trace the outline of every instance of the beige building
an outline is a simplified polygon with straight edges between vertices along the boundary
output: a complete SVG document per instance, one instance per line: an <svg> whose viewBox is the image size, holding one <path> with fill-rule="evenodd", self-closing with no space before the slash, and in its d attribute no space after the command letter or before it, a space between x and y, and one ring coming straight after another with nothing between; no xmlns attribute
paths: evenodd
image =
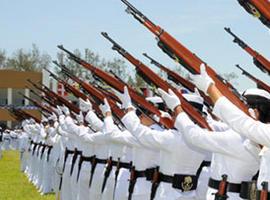
<svg viewBox="0 0 270 200"><path fill-rule="evenodd" d="M30 93L28 87L32 87L27 80L28 78L34 82L43 82L42 73L34 72L23 72L11 70L0 70L0 124L5 124L10 127L14 127L18 123L10 113L8 110L9 107L14 107L21 108L38 118L41 119L41 114L36 107L32 105L29 101L25 99L17 93L22 93L26 96L36 99L37 97Z"/></svg>

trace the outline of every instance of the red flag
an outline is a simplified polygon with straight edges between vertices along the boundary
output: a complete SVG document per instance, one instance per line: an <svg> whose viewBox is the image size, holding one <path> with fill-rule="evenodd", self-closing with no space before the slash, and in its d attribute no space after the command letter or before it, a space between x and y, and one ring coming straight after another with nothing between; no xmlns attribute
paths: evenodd
<svg viewBox="0 0 270 200"><path fill-rule="evenodd" d="M63 84L62 83L58 83L57 90L57 94L61 96L67 96L67 93L65 89Z"/></svg>

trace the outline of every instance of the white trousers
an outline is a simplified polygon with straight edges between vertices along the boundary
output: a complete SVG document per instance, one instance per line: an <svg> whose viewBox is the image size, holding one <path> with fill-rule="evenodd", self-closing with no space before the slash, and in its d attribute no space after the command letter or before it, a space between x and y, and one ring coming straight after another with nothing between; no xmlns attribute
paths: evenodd
<svg viewBox="0 0 270 200"><path fill-rule="evenodd" d="M91 168L91 163L89 162L83 162L81 168L80 175L78 181L78 191L77 200L90 200L90 189L89 184Z"/></svg>
<svg viewBox="0 0 270 200"><path fill-rule="evenodd" d="M101 191L103 178L103 174L105 165L103 164L98 164L96 165L95 174L94 172L92 183L90 189L90 200L100 200L101 198Z"/></svg>
<svg viewBox="0 0 270 200"><path fill-rule="evenodd" d="M70 172L72 156L69 155L67 159L65 169L63 175L62 183L61 194L61 200L72 200L71 185L71 181Z"/></svg>

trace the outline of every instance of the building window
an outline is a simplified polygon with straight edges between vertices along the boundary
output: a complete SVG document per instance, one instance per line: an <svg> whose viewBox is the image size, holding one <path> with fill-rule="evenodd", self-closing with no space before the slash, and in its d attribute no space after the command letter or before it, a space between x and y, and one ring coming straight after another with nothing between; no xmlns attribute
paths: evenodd
<svg viewBox="0 0 270 200"><path fill-rule="evenodd" d="M7 97L7 89L0 89L0 106L3 106L7 105L8 102Z"/></svg>
<svg viewBox="0 0 270 200"><path fill-rule="evenodd" d="M12 92L12 105L15 106L24 106L24 101L25 101L23 96L18 93L25 94L25 89L13 89Z"/></svg>

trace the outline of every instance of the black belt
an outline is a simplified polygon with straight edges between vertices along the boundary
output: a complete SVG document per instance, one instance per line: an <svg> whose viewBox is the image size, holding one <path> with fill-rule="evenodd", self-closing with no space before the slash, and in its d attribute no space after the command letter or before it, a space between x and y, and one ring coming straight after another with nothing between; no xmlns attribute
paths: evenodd
<svg viewBox="0 0 270 200"><path fill-rule="evenodd" d="M95 158L95 161L99 164L106 164L107 163L107 159L103 159Z"/></svg>
<svg viewBox="0 0 270 200"><path fill-rule="evenodd" d="M36 156L39 157L39 152L40 148L44 145L41 143L42 142L38 143L38 146Z"/></svg>
<svg viewBox="0 0 270 200"><path fill-rule="evenodd" d="M180 174L174 174L173 176L167 175L160 173L159 174L159 181L162 182L171 183L173 188L178 189L179 189L183 192L194 190L197 188L198 181L198 177L196 175Z"/></svg>
<svg viewBox="0 0 270 200"><path fill-rule="evenodd" d="M47 162L49 162L49 159L51 151L53 147L54 146L47 145L48 150L47 153Z"/></svg>
<svg viewBox="0 0 270 200"><path fill-rule="evenodd" d="M84 162L90 162L92 165L93 159L96 157L94 155L89 157L84 157L86 156L81 155L79 160L78 167L77 178L77 182L78 182L80 175L80 173L83 161Z"/></svg>
<svg viewBox="0 0 270 200"><path fill-rule="evenodd" d="M77 159L79 155L82 155L82 151L80 151L76 148L75 147L74 154L72 160L72 162L70 172L70 177L73 173L74 167Z"/></svg>
<svg viewBox="0 0 270 200"><path fill-rule="evenodd" d="M64 159L63 168L63 173L65 170L66 163L68 156L69 155L75 154L73 153L76 151L70 150L66 148L65 151Z"/></svg>
<svg viewBox="0 0 270 200"><path fill-rule="evenodd" d="M47 145L42 145L41 153L40 158L42 160L44 152L45 152L45 149Z"/></svg>
<svg viewBox="0 0 270 200"><path fill-rule="evenodd" d="M232 183L228 182L227 185L227 192L240 193L241 189L241 183ZM218 190L219 188L220 183L221 181L210 178L209 179L208 186L211 188Z"/></svg>
<svg viewBox="0 0 270 200"><path fill-rule="evenodd" d="M159 168L156 168L153 175L151 176L153 177L152 181L151 194L150 199L153 200L155 197L156 192L158 187L159 187L160 182L162 182L171 183L173 188L178 189L179 189L183 192L191 191L197 189L198 179L203 168L203 167L208 166L210 166L211 162L207 161L203 161L199 167L196 173L196 175L186 174L174 174L173 176L164 174L159 172Z"/></svg>
<svg viewBox="0 0 270 200"><path fill-rule="evenodd" d="M33 143L32 156L34 156L35 151L37 147L38 143Z"/></svg>

